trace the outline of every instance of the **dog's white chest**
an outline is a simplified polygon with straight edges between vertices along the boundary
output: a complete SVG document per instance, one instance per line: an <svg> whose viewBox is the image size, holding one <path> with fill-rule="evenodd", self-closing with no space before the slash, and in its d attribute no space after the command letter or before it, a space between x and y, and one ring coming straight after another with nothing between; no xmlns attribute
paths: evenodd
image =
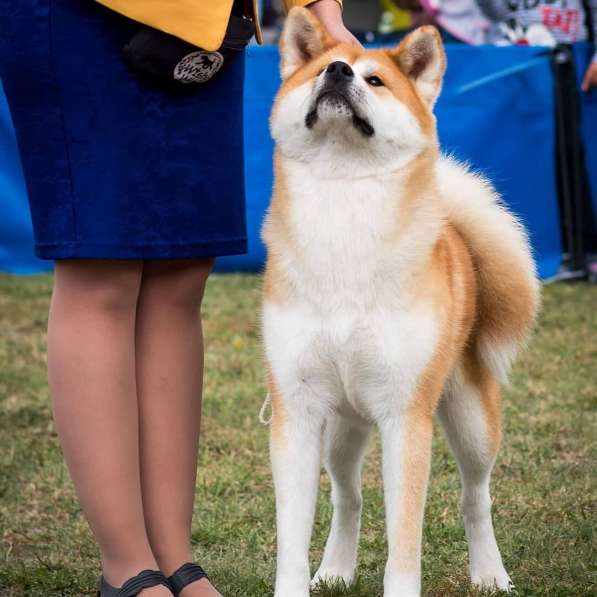
<svg viewBox="0 0 597 597"><path fill-rule="evenodd" d="M292 227L293 248L285 261L288 266L286 274L293 278L305 296L321 307L333 311L344 310L348 304L357 308L372 303L373 294L379 301L381 292L398 282L401 256L392 237L396 230L398 191L386 181L356 180L316 180L297 170L288 178L293 190L289 217Z"/></svg>
<svg viewBox="0 0 597 597"><path fill-rule="evenodd" d="M436 324L430 311L422 308L401 312L378 309L367 313L348 310L331 315L318 313L309 305L279 306L265 304L263 316L265 340L268 360L285 399L304 400L305 407L333 411L351 411L370 421L376 421L392 412L399 412L410 400L419 377L432 358L437 342Z"/></svg>
<svg viewBox="0 0 597 597"><path fill-rule="evenodd" d="M285 274L296 290L289 305L264 305L264 333L268 359L285 398L301 397L309 407L337 410L347 408L370 420L376 420L390 410L400 409L412 395L418 378L431 359L436 345L436 325L431 307L413 305L409 299L411 266L425 253L409 233L397 238L400 194L396 179L338 180L317 179L297 166L297 170L288 172L288 184L292 189L289 221L292 227L292 246L283 257ZM428 235L425 230L415 232L427 243L432 242L437 230L433 227Z"/></svg>

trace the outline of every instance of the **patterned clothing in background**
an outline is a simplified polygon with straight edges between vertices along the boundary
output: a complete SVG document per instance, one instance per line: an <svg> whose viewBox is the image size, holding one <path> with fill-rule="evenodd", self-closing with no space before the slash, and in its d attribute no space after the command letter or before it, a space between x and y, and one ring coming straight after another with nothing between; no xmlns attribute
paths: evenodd
<svg viewBox="0 0 597 597"><path fill-rule="evenodd" d="M525 29L534 24L540 24L546 27L558 42L572 43L591 39L595 40L597 35L597 0L478 0L480 7L490 20L500 22L513 21ZM592 23L593 31L591 36L587 26L587 17L586 10L589 10L592 16ZM597 51L592 60L597 61Z"/></svg>

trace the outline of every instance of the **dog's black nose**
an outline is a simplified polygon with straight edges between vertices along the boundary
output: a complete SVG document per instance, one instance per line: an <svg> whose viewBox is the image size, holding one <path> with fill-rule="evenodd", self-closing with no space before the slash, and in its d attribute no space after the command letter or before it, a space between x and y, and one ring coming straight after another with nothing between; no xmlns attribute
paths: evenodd
<svg viewBox="0 0 597 597"><path fill-rule="evenodd" d="M338 82L342 81L346 82L354 78L354 73L350 65L344 62L340 61L337 61L330 63L326 69L326 76Z"/></svg>

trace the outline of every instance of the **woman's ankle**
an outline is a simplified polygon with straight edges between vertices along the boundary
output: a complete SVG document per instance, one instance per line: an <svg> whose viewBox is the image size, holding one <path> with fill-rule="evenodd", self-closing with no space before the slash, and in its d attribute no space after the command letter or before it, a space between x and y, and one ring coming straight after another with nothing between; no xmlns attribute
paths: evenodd
<svg viewBox="0 0 597 597"><path fill-rule="evenodd" d="M114 587L120 587L130 578L137 575L144 570L160 570L158 563L151 552L147 553L140 553L134 556L125 558L122 557L116 558L108 556L102 556L102 573L107 582Z"/></svg>
<svg viewBox="0 0 597 597"><path fill-rule="evenodd" d="M160 569L166 576L170 576L184 564L189 562L193 562L194 560L190 545L187 547L183 547L168 549L157 549L153 551Z"/></svg>

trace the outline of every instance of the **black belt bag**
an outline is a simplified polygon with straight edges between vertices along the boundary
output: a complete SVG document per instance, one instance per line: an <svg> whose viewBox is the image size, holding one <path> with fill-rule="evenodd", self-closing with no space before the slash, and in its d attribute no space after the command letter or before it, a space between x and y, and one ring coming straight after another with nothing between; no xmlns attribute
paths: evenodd
<svg viewBox="0 0 597 597"><path fill-rule="evenodd" d="M249 18L232 14L221 46L215 51L204 50L183 40L156 29L144 25L123 48L124 59L133 70L160 82L178 85L189 85L205 83L215 76L231 59L245 48L255 33L255 23Z"/></svg>

